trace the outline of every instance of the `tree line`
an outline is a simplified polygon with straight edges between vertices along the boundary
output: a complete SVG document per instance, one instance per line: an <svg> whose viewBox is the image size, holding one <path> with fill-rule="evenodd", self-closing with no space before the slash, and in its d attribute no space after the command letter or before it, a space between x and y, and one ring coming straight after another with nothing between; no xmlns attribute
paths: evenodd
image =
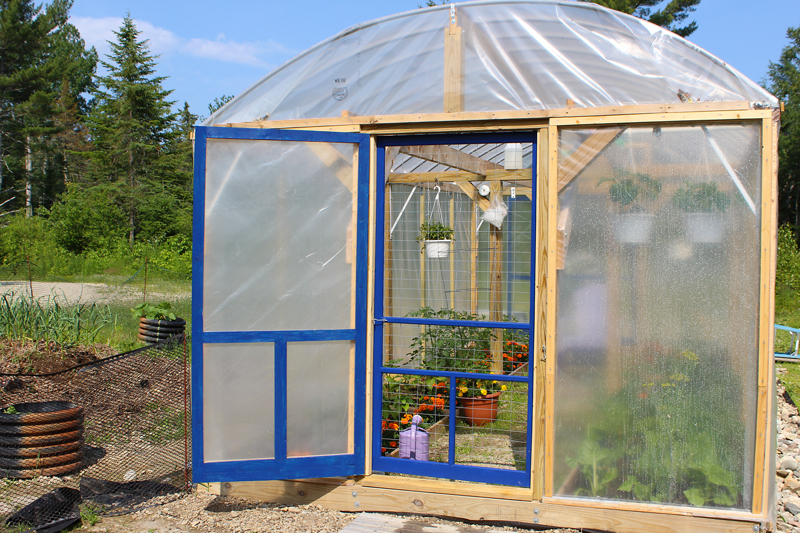
<svg viewBox="0 0 800 533"><path fill-rule="evenodd" d="M198 118L186 103L178 109L163 86L164 77L156 75L157 62L128 13L116 34L107 57L101 60L93 47L88 49L77 28L68 21L72 0L54 0L44 7L31 0L0 0L0 228L0 264L9 264L31 254L22 241L49 239L52 253L78 255L93 252L101 255L126 244L129 249L140 243L170 243L182 253L190 249L192 222L192 129ZM231 98L226 96L209 105L209 114ZM103 66L104 74L98 76L98 65Z"/></svg>

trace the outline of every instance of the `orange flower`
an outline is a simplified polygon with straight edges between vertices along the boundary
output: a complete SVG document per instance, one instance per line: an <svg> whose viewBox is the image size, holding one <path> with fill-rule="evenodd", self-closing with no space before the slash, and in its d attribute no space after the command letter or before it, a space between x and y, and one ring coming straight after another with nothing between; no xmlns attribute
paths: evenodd
<svg viewBox="0 0 800 533"><path fill-rule="evenodd" d="M399 428L398 424L395 422L391 422L393 423L388 424L389 429L394 430L398 430Z"/></svg>
<svg viewBox="0 0 800 533"><path fill-rule="evenodd" d="M387 449L384 447L381 448L383 454L384 453L385 453Z"/></svg>
<svg viewBox="0 0 800 533"><path fill-rule="evenodd" d="M390 443L390 447L395 448L397 447L397 442L395 441L391 441Z"/></svg>

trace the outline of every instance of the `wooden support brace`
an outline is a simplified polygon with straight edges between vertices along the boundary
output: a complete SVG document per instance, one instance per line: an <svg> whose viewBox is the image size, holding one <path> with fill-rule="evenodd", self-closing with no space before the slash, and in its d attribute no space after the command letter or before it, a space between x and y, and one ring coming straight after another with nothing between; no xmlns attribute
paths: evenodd
<svg viewBox="0 0 800 533"><path fill-rule="evenodd" d="M558 174L558 192L562 191L568 184L612 142L624 131L625 127L618 127L614 128L600 128L590 135L566 161L559 165Z"/></svg>
<svg viewBox="0 0 800 533"><path fill-rule="evenodd" d="M502 166L456 149L446 145L421 145L419 146L404 146L400 148L400 153L428 161L440 164L482 176L486 175L488 170L504 170ZM476 176L473 180L482 178Z"/></svg>

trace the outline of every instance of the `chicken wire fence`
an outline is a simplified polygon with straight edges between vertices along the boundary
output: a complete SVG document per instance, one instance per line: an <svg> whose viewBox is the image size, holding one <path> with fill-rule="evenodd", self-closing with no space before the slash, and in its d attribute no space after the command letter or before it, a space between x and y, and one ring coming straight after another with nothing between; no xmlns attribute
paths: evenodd
<svg viewBox="0 0 800 533"><path fill-rule="evenodd" d="M184 335L178 335L158 344L47 374L0 374L3 395L0 414L0 531L56 531L78 520L82 514L122 514L143 507L153 497L180 493L191 487L188 373Z"/></svg>

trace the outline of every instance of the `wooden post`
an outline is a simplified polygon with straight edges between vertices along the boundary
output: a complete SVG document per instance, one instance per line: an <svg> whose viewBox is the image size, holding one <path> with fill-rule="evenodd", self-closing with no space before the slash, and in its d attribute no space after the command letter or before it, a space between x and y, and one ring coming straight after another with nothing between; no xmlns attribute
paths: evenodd
<svg viewBox="0 0 800 533"><path fill-rule="evenodd" d="M461 27L457 25L457 15L455 5L451 4L449 13L450 19L449 27L445 29L444 66L444 113L451 113L464 111L464 98L463 51L461 31Z"/></svg>
<svg viewBox="0 0 800 533"><path fill-rule="evenodd" d="M479 241L476 234L477 216L477 207L473 205L471 214L470 223L470 286L471 312L476 315L478 311L478 297L477 274L477 265Z"/></svg>
<svg viewBox="0 0 800 533"><path fill-rule="evenodd" d="M489 245L490 256L489 260L490 268L490 321L499 322L503 320L502 290L503 270L503 234L502 230L490 224L490 241ZM492 329L493 337L491 343L492 365L492 373L502 374L503 370L502 348L503 344L503 329ZM502 184L498 182L491 182L490 187L491 192L490 197L492 201L502 200Z"/></svg>

